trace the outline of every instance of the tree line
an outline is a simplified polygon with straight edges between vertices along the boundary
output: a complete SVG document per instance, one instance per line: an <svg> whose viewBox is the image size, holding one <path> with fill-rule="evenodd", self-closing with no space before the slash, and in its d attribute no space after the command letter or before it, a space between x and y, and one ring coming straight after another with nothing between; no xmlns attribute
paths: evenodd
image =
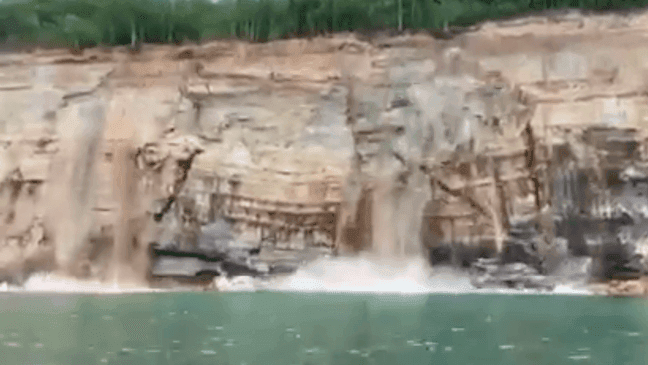
<svg viewBox="0 0 648 365"><path fill-rule="evenodd" d="M573 8L600 10L625 9L643 6L648 0L0 0L0 44L11 45L67 46L79 48L100 45L137 45L143 43L176 43L184 41L199 41L221 38L236 38L259 42L288 37L324 34L342 31L411 30L435 30L469 26L484 20L503 18L531 12L550 9Z"/></svg>

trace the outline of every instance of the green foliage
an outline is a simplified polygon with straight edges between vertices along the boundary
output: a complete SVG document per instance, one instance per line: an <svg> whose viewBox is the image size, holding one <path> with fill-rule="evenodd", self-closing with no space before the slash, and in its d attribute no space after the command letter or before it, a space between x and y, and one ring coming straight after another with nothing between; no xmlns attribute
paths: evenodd
<svg viewBox="0 0 648 365"><path fill-rule="evenodd" d="M13 44L20 42L29 44L83 47L101 44L116 45L147 43L172 43L228 37L234 37L261 42L289 36L299 36L346 31L360 31L401 28L405 30L440 29L450 26L468 26L487 19L507 17L526 12L560 8L611 9L626 9L645 5L643 0L216 0L0 0L0 43Z"/></svg>

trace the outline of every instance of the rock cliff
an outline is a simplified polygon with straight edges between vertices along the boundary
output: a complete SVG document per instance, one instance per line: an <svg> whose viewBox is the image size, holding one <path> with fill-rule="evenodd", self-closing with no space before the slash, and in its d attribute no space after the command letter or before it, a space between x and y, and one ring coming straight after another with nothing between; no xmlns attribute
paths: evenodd
<svg viewBox="0 0 648 365"><path fill-rule="evenodd" d="M0 55L0 240L3 272L9 277L22 270L51 270L41 262L52 262L75 275L106 276L131 269L143 278L147 243L161 239L169 230L228 219L236 240L292 248L317 245L355 250L373 247L387 255L417 253L421 247L449 242L503 249L512 221L552 205L554 190L549 182L557 173L557 146L591 125L634 128L642 133L647 119L645 44L648 20L643 14L629 16L528 18L521 22L489 23L475 31L444 41L421 35L366 39L352 35L280 41L263 44L223 41L197 46L144 46L137 54L123 49L89 49L80 54L58 49ZM586 166L587 146L577 143L570 148ZM553 238L546 236L543 243L551 246Z"/></svg>

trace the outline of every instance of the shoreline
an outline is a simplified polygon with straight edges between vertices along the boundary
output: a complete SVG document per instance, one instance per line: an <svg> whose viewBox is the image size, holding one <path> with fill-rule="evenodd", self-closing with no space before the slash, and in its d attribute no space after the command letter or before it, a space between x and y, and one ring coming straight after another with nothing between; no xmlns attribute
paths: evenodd
<svg viewBox="0 0 648 365"><path fill-rule="evenodd" d="M136 294L169 293L262 293L317 294L379 295L398 296L447 295L469 295L473 294L486 295L550 295L611 297L615 295L605 294L603 284L588 284L584 285L572 284L557 285L555 289L550 291L545 290L527 289L492 288L449 289L420 286L420 290L400 291L377 287L373 288L351 287L340 289L291 288L254 279L246 282L247 286L235 287L236 283L229 288L218 288L178 286L173 288L119 286L94 282L85 282L71 279L63 281L46 280L41 283L57 286L53 288L39 287L24 287L10 286L5 283L0 284L0 295L7 294L27 294L68 295L72 294L83 295L113 295ZM65 289L61 285L66 285Z"/></svg>

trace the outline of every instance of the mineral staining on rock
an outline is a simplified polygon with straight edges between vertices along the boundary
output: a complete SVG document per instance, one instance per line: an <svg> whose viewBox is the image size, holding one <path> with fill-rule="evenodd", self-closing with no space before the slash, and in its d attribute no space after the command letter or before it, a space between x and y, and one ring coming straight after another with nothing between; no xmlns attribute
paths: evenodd
<svg viewBox="0 0 648 365"><path fill-rule="evenodd" d="M145 280L151 273L226 274L248 271L258 274L285 271L321 253L369 251L380 257L428 256L432 262L469 266L479 257L499 257L499 266L524 262L538 274L552 274L571 256L592 256L591 273L603 277L636 276L631 261L634 250L644 253L645 183L644 91L641 36L631 27L613 30L598 26L597 31L616 39L608 44L585 28L556 36L551 30L561 26L560 20L523 42L509 33L510 27L488 26L446 42L422 36L360 40L352 36L246 44L226 41L179 49L146 46L136 56L118 48L107 51L87 49L74 64L63 62L70 55L48 51L22 55L0 68L0 200L0 235L3 277L54 268L40 265L48 255L67 274L121 280ZM169 264L167 258L185 252L186 260L203 262L184 271L185 263ZM611 264L605 260L607 250L618 250L619 262ZM151 242L162 257L149 255ZM191 57L212 52L218 57Z"/></svg>

